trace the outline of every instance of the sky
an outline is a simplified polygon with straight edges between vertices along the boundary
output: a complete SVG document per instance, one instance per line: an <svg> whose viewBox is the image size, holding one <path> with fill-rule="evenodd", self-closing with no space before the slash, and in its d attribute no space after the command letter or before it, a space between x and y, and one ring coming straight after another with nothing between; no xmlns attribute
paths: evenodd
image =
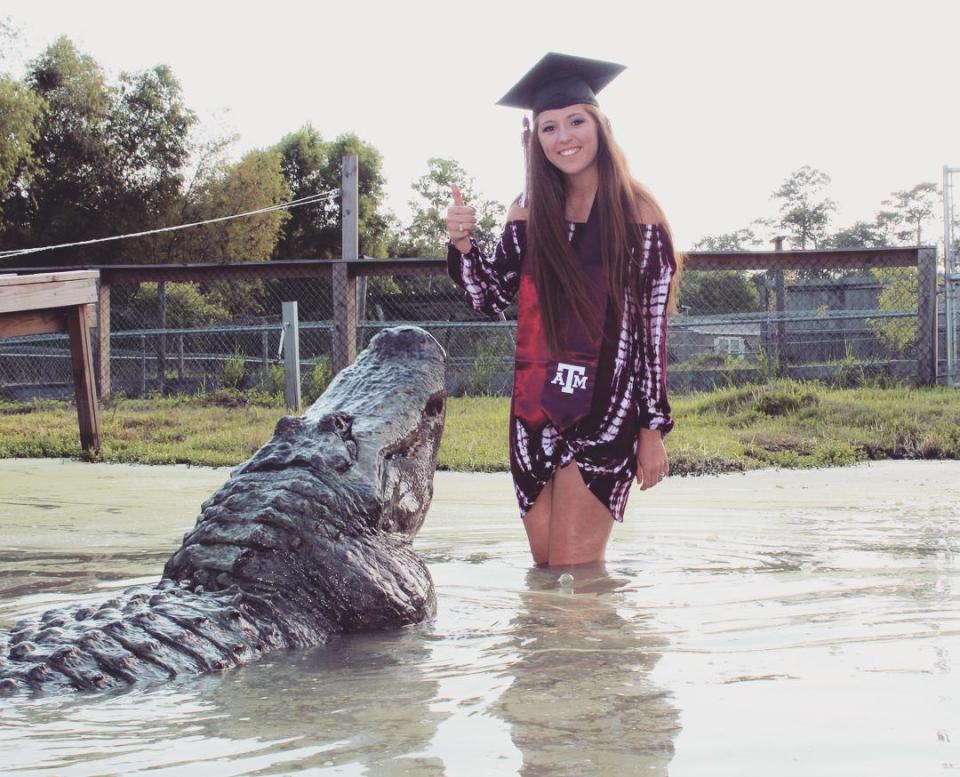
<svg viewBox="0 0 960 777"><path fill-rule="evenodd" d="M647 185L663 206L680 247L688 248L705 235L734 231L777 212L770 195L792 171L809 164L832 177L828 193L839 205L834 228L872 218L891 193L925 181L942 182L943 165L960 166L960 0L869 1L700 0L544 0L540 2L383 2L372 0L252 3L170 0L160 3L101 0L4 0L0 13L22 32L18 50L7 59L13 70L65 34L113 75L168 64L181 82L186 104L198 113L205 133L237 132L236 154L273 143L309 122L327 139L352 131L383 153L388 207L404 220L413 181L426 172L429 157L455 158L474 178L481 194L507 204L522 188L521 112L494 104L547 50L620 62L628 69L599 95L635 177ZM927 243L942 240L942 210L923 235Z"/></svg>

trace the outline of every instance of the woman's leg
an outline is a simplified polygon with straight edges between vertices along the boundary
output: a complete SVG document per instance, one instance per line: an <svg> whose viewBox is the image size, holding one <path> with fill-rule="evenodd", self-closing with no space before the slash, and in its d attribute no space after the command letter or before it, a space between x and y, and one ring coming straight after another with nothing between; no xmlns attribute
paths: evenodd
<svg viewBox="0 0 960 777"><path fill-rule="evenodd" d="M546 565L549 560L550 532L550 523L553 483L554 479L550 479L542 489L534 504L523 517L524 526L526 530L534 562L538 565Z"/></svg>
<svg viewBox="0 0 960 777"><path fill-rule="evenodd" d="M551 566L596 563L604 560L606 547L613 526L613 518L607 507L596 498L585 485L575 461L571 463L554 474L549 527L549 551L547 563Z"/></svg>
<svg viewBox="0 0 960 777"><path fill-rule="evenodd" d="M538 565L570 565L604 561L606 545L612 529L613 519L610 512L589 490L584 483L575 461L557 471L541 492L532 508L524 515L524 523L534 561Z"/></svg>

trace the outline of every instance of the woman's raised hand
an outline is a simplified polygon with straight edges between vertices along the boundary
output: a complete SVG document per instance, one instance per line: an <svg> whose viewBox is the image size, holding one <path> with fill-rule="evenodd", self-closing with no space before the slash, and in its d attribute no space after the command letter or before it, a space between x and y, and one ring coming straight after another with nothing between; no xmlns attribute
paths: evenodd
<svg viewBox="0 0 960 777"><path fill-rule="evenodd" d="M464 205L462 195L458 188L455 184L451 184L451 192L454 204L448 207L446 220L450 241L460 249L465 251L469 250L468 238L474 231L476 227L476 211L474 207Z"/></svg>

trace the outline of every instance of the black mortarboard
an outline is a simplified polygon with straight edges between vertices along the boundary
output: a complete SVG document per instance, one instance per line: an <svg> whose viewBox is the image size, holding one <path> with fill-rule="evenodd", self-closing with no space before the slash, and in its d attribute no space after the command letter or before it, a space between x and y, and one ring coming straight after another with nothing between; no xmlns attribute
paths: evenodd
<svg viewBox="0 0 960 777"><path fill-rule="evenodd" d="M550 52L543 57L531 70L498 101L498 105L532 110L535 115L542 111L580 103L598 105L596 94L624 70L626 66L603 61Z"/></svg>

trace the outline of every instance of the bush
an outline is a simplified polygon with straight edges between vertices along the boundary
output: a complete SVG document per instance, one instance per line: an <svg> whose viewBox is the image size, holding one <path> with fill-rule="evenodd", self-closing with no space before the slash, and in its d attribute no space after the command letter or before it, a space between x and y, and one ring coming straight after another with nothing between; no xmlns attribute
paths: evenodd
<svg viewBox="0 0 960 777"><path fill-rule="evenodd" d="M239 349L235 349L234 353L227 360L224 366L221 376L221 386L228 389L233 389L237 390L241 389L244 380L246 365L245 357Z"/></svg>
<svg viewBox="0 0 960 777"><path fill-rule="evenodd" d="M285 376L283 364L271 364L268 369L264 378L263 389L265 393L282 397L285 389Z"/></svg>
<svg viewBox="0 0 960 777"><path fill-rule="evenodd" d="M304 390L303 401L305 405L310 405L319 398L326 389L333 377L331 362L328 357L321 357L315 363L311 371L306 378Z"/></svg>

